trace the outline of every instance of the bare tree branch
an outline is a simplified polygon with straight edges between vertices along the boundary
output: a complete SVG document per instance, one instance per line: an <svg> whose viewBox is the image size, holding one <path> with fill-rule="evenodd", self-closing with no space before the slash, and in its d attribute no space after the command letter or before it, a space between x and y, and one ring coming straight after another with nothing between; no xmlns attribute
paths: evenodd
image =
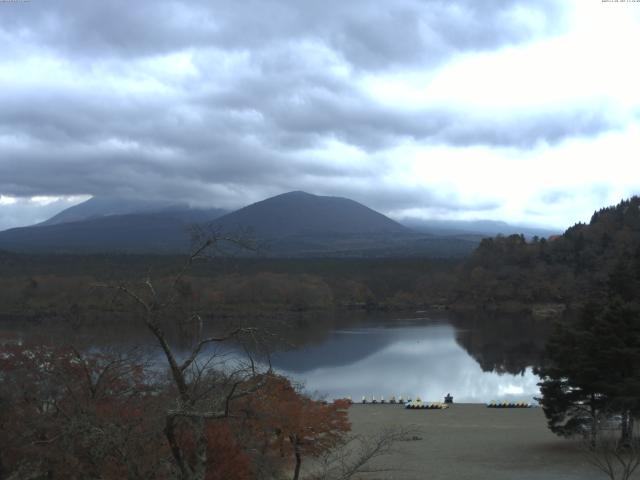
<svg viewBox="0 0 640 480"><path fill-rule="evenodd" d="M310 480L348 480L360 474L367 473L378 473L398 470L390 467L376 465L374 460L393 453L398 442L419 439L420 430L410 427L408 428L386 429L371 437L356 435L346 437L342 443L322 456L319 460L319 470L306 478Z"/></svg>
<svg viewBox="0 0 640 480"><path fill-rule="evenodd" d="M640 467L640 436L636 431L629 442L624 442L617 438L617 432L606 432L600 434L595 444L591 442L585 442L582 447L584 456L590 464L603 473L611 480L629 480L637 469Z"/></svg>
<svg viewBox="0 0 640 480"><path fill-rule="evenodd" d="M255 330L251 328L238 328L223 336L219 337L212 337L206 338L198 342L198 343L190 355L183 363L180 367L180 370L184 372L193 362L201 352L202 348L211 343L219 343L224 342L230 340L235 337L242 333L247 333Z"/></svg>

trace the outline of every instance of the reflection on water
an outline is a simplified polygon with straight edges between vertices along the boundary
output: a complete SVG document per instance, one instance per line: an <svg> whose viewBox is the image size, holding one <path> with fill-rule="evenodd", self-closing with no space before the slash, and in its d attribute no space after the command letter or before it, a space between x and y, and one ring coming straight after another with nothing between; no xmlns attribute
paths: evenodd
<svg viewBox="0 0 640 480"><path fill-rule="evenodd" d="M537 320L532 317L509 317L478 315L464 317L458 316L451 319L452 324L456 326L456 340L480 365L483 371L488 372L519 374L524 373L527 367L538 365L541 361L545 340L549 334L553 324L548 320Z"/></svg>
<svg viewBox="0 0 640 480"><path fill-rule="evenodd" d="M400 319L396 316L378 318L362 313L339 316L317 313L259 322L263 329L273 332L267 338L278 338L277 342L269 345L271 363L276 370L304 384L307 391L329 399L350 396L358 402L362 397L419 396L426 401L440 401L450 392L457 402L487 402L493 400L531 400L538 395L537 379L530 368L539 362L549 324L528 319L445 316L438 314L429 318ZM36 335L48 341L71 343L80 348L128 348L139 346L154 349L156 357L163 362L154 340L141 323L132 319L100 327L94 320L91 324L68 326L61 322L19 322L12 327L8 322L1 322L0 330L12 329L23 336ZM171 336L177 349L184 349L195 339L174 328ZM228 327L211 320L203 335L218 331L228 331ZM255 318L245 320L246 325L256 322Z"/></svg>
<svg viewBox="0 0 640 480"><path fill-rule="evenodd" d="M449 323L419 322L394 326L367 326L356 328L338 329L332 332L322 344L274 354L272 360L274 367L289 376L304 383L307 390L329 398L337 398L351 395L357 401L363 396L384 396L387 400L391 395L418 396L427 401L442 401L445 394L451 393L457 402L486 402L492 400L532 400L538 393L537 383L538 379L528 367L520 374L514 374L483 371L480 365L456 340L456 334L461 332Z"/></svg>

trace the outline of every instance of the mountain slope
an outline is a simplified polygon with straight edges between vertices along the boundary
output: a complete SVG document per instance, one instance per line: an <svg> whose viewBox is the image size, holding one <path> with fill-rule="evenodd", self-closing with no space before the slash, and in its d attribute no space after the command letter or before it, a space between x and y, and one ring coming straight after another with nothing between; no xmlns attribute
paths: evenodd
<svg viewBox="0 0 640 480"><path fill-rule="evenodd" d="M239 228L249 228L257 237L272 239L300 235L346 235L376 233L410 233L409 229L381 214L353 200L337 197L320 196L298 191L275 196L253 204L219 218L215 224L227 230L233 230Z"/></svg>
<svg viewBox="0 0 640 480"><path fill-rule="evenodd" d="M176 209L157 212L122 215L111 215L77 221L61 221L54 223L46 223L28 227L16 228L0 232L0 248L19 251L85 253L92 252L120 251L136 253L165 253L186 251L190 245L190 236L189 229L193 224L209 222L220 216L221 210Z"/></svg>
<svg viewBox="0 0 640 480"><path fill-rule="evenodd" d="M345 198L318 196L302 192L290 192L255 203L232 213L220 216L221 210L199 210L176 207L167 207L158 211L147 211L124 214L113 214L135 208L154 208L147 205L129 205L125 203L97 200L74 207L39 225L0 232L0 248L17 251L82 253L101 252L162 253L185 253L190 247L189 228L195 224L207 223L226 233L245 232L265 247L262 251L265 255L291 257L374 257L405 256L456 257L468 255L479 242L479 238L439 237L416 233L383 215L361 204Z"/></svg>
<svg viewBox="0 0 640 480"><path fill-rule="evenodd" d="M74 206L68 208L40 224L41 225L51 225L63 223L75 222L114 215L122 215L155 212L164 210L170 207L170 202L162 202L134 199L130 199L106 197L92 197L86 201Z"/></svg>

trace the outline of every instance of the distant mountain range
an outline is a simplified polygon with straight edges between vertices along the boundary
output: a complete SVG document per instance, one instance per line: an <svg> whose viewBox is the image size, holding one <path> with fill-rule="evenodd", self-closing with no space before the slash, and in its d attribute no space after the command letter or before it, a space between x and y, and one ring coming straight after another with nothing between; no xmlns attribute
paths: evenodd
<svg viewBox="0 0 640 480"><path fill-rule="evenodd" d="M132 199L94 197L82 203L66 209L42 223L39 226L76 222L123 215L134 215L154 213L159 214L166 214L171 217L182 217L188 222L197 222L214 219L229 212L221 209L197 209L191 208L186 204L176 204L168 202L149 201Z"/></svg>
<svg viewBox="0 0 640 480"><path fill-rule="evenodd" d="M416 231L426 233L437 235L479 235L484 237L501 235L506 236L516 233L521 234L528 238L536 236L541 238L562 233L558 230L539 228L526 226L512 225L502 221L482 220L461 221L449 220L428 220L412 218L401 219L402 224Z"/></svg>
<svg viewBox="0 0 640 480"><path fill-rule="evenodd" d="M189 246L189 226L210 219L203 211L186 211L155 212L97 217L71 222L44 224L28 227L11 229L0 233L0 247L8 250L32 252L85 253L116 251L136 253L170 253L187 250Z"/></svg>
<svg viewBox="0 0 640 480"><path fill-rule="evenodd" d="M408 223L403 225L357 202L345 198L313 195L305 192L295 191L269 198L232 212L219 209L203 209L191 208L186 205L104 198L92 198L83 203L67 209L44 222L29 227L15 228L0 232L0 248L15 251L38 252L90 253L101 252L162 253L186 252L190 247L190 227L196 224L231 233L241 231L267 246L263 254L279 256L335 256L366 257L426 255L436 257L464 256L471 252L483 236L493 235L496 229L501 233L515 233L517 229L509 230L509 225L498 222L494 225L457 222Z"/></svg>

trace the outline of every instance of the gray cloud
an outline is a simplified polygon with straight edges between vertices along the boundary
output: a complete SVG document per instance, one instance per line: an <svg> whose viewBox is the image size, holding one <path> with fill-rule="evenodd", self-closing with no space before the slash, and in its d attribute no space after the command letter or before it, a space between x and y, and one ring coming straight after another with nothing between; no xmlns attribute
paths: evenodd
<svg viewBox="0 0 640 480"><path fill-rule="evenodd" d="M467 113L466 117L461 111L458 116L448 111L446 119L433 137L443 143L461 146L480 145L527 148L532 147L539 143L556 144L568 138L577 137L589 137L622 127L621 123L609 117L607 111L599 105L583 105L563 108L552 111L520 113L515 114L495 112L492 116L488 117L482 114Z"/></svg>
<svg viewBox="0 0 640 480"><path fill-rule="evenodd" d="M540 197L540 201L544 204L555 204L560 203L568 199L572 199L575 193L564 190L560 190L554 189L552 190L547 190L541 193ZM531 211L530 213L540 214L539 212Z"/></svg>
<svg viewBox="0 0 640 480"><path fill-rule="evenodd" d="M555 189L551 189L541 192L539 199L541 203L556 205L565 202L578 202L582 199L590 199L592 204L599 205L604 205L611 196L612 190L611 186L603 183L594 183L596 184L585 185L571 191Z"/></svg>
<svg viewBox="0 0 640 480"><path fill-rule="evenodd" d="M71 56L109 56L124 57L156 55L193 47L214 46L224 49L255 51L282 42L317 41L328 44L352 65L369 68L428 61L438 61L456 51L491 49L501 45L531 40L532 36L553 32L562 26L564 20L562 4L554 0L491 0L487 1L463 0L444 2L437 0L401 0L388 4L373 4L366 0L341 1L333 0L300 2L295 0L253 0L242 2L227 0L214 1L196 0L186 3L173 0L160 0L152 2L130 2L123 0L95 3L62 0L57 2L34 1L16 8L3 8L0 24L5 31L17 35L19 39L62 51ZM542 22L530 20L532 15L542 18Z"/></svg>
<svg viewBox="0 0 640 480"><path fill-rule="evenodd" d="M617 126L596 106L567 107L554 112L487 113L463 111L439 106L413 112L381 103L358 88L357 75L414 68L436 68L460 53L486 51L552 34L564 28L564 11L561 1L475 0L402 0L384 6L363 0L298 2L293 0L190 2L126 2L122 0L94 3L70 1L49 2L37 1L1 7L0 38L9 39L14 56L19 49L60 59L78 81L41 82L36 90L16 77L14 82L0 81L0 194L19 196L91 194L178 198L225 207L238 206L285 190L300 189L352 197L385 211L420 205L454 210L472 208L448 193L381 186L381 176L392 167L382 159L381 152L406 140L456 146L481 145L528 148L540 142L555 143L572 136L589 136ZM170 53L189 53L195 71L182 75L170 67L158 75L149 64ZM335 140L357 148L369 156L366 162L357 166L335 153L317 154ZM157 89L136 89L136 83L160 83ZM495 208L491 202L481 208Z"/></svg>
<svg viewBox="0 0 640 480"><path fill-rule="evenodd" d="M418 209L432 213L443 214L451 214L464 211L469 212L485 212L493 210L500 206L499 202L488 200L473 203L463 200L456 192L443 190L439 191L431 191L420 188L386 184L378 182L368 185L345 185L338 188L333 187L332 191L336 195L348 197L362 202L375 209L384 211L391 215L400 217L404 216L407 210Z"/></svg>

